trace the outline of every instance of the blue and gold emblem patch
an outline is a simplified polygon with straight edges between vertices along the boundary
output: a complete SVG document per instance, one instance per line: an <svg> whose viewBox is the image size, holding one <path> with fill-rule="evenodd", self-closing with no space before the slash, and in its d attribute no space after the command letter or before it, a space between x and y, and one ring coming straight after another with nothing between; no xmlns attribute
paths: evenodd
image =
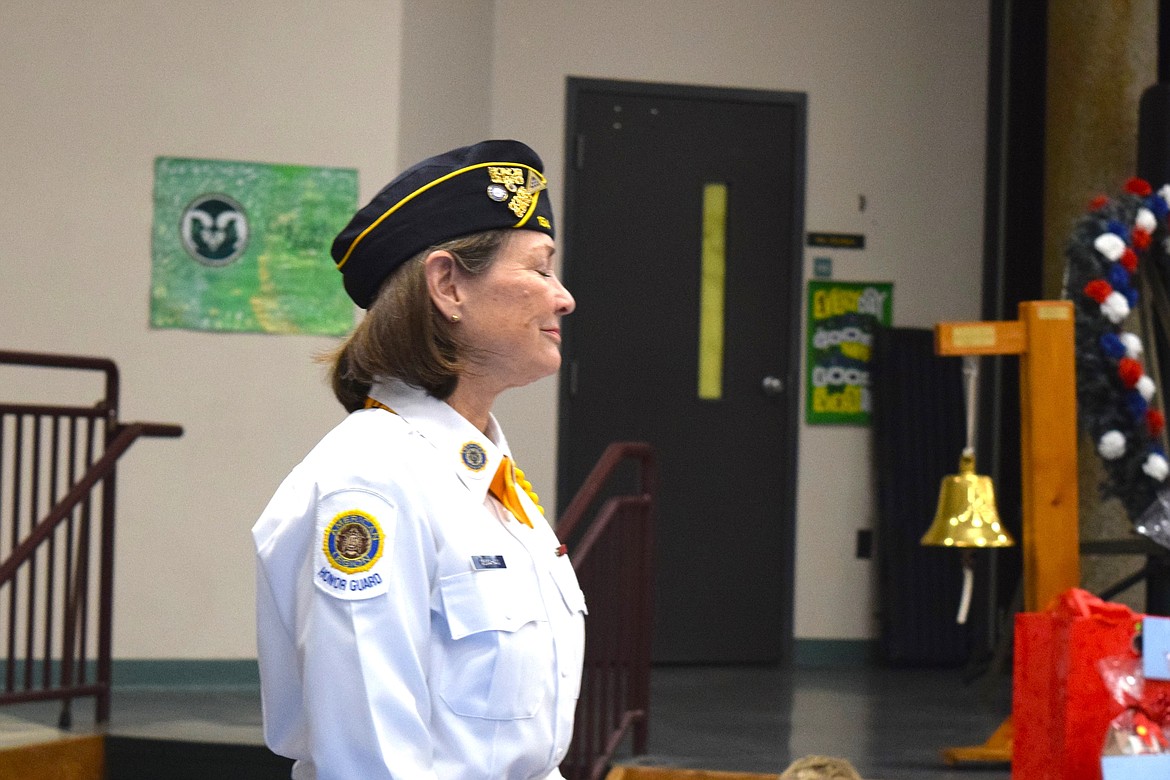
<svg viewBox="0 0 1170 780"><path fill-rule="evenodd" d="M382 530L373 516L359 510L348 510L337 515L326 528L323 541L323 550L327 559L332 567L347 574L359 573L371 569L383 554L384 548L384 540Z"/></svg>
<svg viewBox="0 0 1170 780"><path fill-rule="evenodd" d="M461 457L462 461L467 468L473 471L478 472L483 470L487 463L487 454L481 444L471 441L463 445L461 451Z"/></svg>

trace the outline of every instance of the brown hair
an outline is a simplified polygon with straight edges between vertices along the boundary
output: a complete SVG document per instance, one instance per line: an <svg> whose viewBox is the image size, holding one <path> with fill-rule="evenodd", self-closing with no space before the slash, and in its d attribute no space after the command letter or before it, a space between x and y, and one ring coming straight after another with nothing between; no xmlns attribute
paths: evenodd
<svg viewBox="0 0 1170 780"><path fill-rule="evenodd" d="M392 273L383 283L374 302L347 339L339 348L322 356L320 361L332 363L331 383L335 395L347 412L361 408L376 377L393 377L420 388L440 399L445 399L453 392L467 357L452 325L433 304L426 281L424 260L433 252L442 250L451 253L462 270L471 274L482 274L491 264L510 234L510 230L501 229L478 233L450 240L429 248L417 254Z"/></svg>

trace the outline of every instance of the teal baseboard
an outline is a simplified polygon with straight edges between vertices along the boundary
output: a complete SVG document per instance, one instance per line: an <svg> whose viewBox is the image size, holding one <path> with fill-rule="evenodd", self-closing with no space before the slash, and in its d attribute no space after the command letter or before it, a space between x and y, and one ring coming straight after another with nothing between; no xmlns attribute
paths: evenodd
<svg viewBox="0 0 1170 780"><path fill-rule="evenodd" d="M211 660L157 659L118 659L113 661L112 675L114 688L156 687L161 688L254 688L259 689L259 673L256 659ZM795 639L793 651L793 664L802 667L858 667L874 664L876 657L877 640Z"/></svg>
<svg viewBox="0 0 1170 780"><path fill-rule="evenodd" d="M256 659L210 660L156 659L115 659L112 663L112 684L114 688L150 687L211 689L216 688L259 688L259 673Z"/></svg>
<svg viewBox="0 0 1170 780"><path fill-rule="evenodd" d="M818 639L794 639L793 657L794 665L801 667L860 667L875 664L877 657L877 641L868 639L850 640Z"/></svg>

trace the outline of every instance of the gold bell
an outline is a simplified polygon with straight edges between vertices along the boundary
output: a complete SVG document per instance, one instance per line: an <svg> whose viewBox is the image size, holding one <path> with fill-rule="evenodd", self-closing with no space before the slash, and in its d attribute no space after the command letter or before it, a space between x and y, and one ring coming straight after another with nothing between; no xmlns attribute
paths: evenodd
<svg viewBox="0 0 1170 780"><path fill-rule="evenodd" d="M1013 546L1015 542L1001 523L996 506L991 477L975 475L975 459L973 450L964 450L960 460L959 473L942 478L936 514L933 523L920 540L920 545L968 548L988 548Z"/></svg>

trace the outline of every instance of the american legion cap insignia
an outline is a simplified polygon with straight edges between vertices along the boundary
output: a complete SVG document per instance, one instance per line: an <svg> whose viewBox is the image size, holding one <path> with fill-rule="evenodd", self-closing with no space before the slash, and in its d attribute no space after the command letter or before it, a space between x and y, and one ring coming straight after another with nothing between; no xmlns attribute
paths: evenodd
<svg viewBox="0 0 1170 780"><path fill-rule="evenodd" d="M318 586L334 595L346 598L363 598L384 590L382 575L373 569L384 553L385 541L382 529L374 516L361 510L351 509L337 514L325 528L322 541L322 550L327 565L319 567L316 576Z"/></svg>

